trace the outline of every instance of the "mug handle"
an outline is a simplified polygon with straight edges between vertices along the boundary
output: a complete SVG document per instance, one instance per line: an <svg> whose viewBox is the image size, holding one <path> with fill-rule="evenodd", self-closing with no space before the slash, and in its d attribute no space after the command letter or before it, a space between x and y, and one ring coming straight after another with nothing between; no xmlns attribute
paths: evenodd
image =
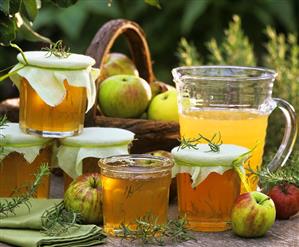
<svg viewBox="0 0 299 247"><path fill-rule="evenodd" d="M282 99L278 98L273 98L273 100L276 104L276 105L282 112L285 118L285 129L283 137L282 142L277 152L272 160L268 165L268 167L270 171L274 171L278 169L280 167L284 166L292 151L296 140L297 134L297 127L296 114L293 106L286 101Z"/></svg>

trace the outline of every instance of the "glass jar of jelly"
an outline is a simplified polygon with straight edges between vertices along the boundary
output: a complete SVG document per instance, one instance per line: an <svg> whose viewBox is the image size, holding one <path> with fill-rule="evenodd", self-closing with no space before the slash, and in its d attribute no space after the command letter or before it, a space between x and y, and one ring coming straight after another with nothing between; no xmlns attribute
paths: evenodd
<svg viewBox="0 0 299 247"><path fill-rule="evenodd" d="M190 149L186 148L184 149L176 147L172 151L175 162L172 175L176 176L177 182L179 216L186 217L189 228L196 231L213 232L224 231L230 229L231 213L234 203L240 192L240 172L245 172L242 166L245 159L248 158L248 149L244 147L230 144L221 144L219 152L212 152L208 144L197 144L196 147Z"/></svg>
<svg viewBox="0 0 299 247"><path fill-rule="evenodd" d="M27 187L34 181L34 175L38 170L41 164L46 163L50 166L51 164L52 146L52 142L50 139L24 134L20 129L18 124L14 123L9 123L0 130L0 144L1 148L0 155L0 197L9 197L18 195L20 193L25 192ZM36 194L37 198L48 198L50 181L49 176L43 178L41 183L37 190Z"/></svg>
<svg viewBox="0 0 299 247"><path fill-rule="evenodd" d="M12 69L10 78L18 88L20 93L20 109L19 116L20 126L23 131L30 134L36 134L45 137L54 137L58 138L80 134L83 128L85 111L90 109L94 103L96 94L95 81L100 71L91 67L96 61L92 58L84 55L76 54L70 54L66 57L58 57L45 51L29 51L17 56L19 63Z"/></svg>

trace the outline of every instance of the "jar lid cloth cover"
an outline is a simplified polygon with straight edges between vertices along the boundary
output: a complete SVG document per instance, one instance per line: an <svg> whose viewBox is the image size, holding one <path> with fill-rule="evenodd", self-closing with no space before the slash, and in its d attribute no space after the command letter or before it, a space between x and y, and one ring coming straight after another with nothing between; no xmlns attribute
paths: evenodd
<svg viewBox="0 0 299 247"><path fill-rule="evenodd" d="M48 138L44 138L37 136L33 135L29 135L22 132L19 127L19 124L15 123L8 123L0 129L0 146L3 150L0 153L0 161L1 161L12 152L16 152L24 155L25 160L29 163L32 163L39 154L40 150L51 143L53 141Z"/></svg>
<svg viewBox="0 0 299 247"><path fill-rule="evenodd" d="M249 158L250 154L250 150L244 147L231 144L222 144L220 148L219 152L212 152L208 144L197 144L195 149L187 149L189 148L182 149L178 147L173 148L171 152L174 157L175 164L172 170L172 176L175 177L179 173L188 173L191 175L192 183L192 188L194 188L207 178L210 173L215 172L222 175L226 171L231 169L236 165L238 165L244 173L243 162ZM238 159L238 164L233 163Z"/></svg>
<svg viewBox="0 0 299 247"><path fill-rule="evenodd" d="M83 159L91 157L96 158L103 158L116 155L121 155L128 154L128 147L130 143L134 140L134 133L130 131L117 128L92 127L88 128L84 128L82 135L69 137L60 140L60 145L57 151L57 158L58 166L67 173L70 177L75 178L82 175L83 167L82 168Z"/></svg>
<svg viewBox="0 0 299 247"><path fill-rule="evenodd" d="M90 67L95 64L95 60L91 57L79 54L71 54L67 57L57 57L53 55L49 55L47 51L29 51L22 54L18 54L17 58L19 63L10 70L10 73L15 71L17 72L11 74L10 78L20 91L20 86L22 78L25 78L31 86L46 104L53 107L59 105L64 99L66 95L66 90L64 86L65 79L69 85L76 87L85 87L88 101L87 112L93 106L96 96L95 80L99 77L99 69Z"/></svg>

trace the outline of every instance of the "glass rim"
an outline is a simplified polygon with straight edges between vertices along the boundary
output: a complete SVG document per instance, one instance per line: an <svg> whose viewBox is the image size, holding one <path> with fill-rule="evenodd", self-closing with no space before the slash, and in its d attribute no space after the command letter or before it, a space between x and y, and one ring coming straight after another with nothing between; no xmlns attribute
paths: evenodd
<svg viewBox="0 0 299 247"><path fill-rule="evenodd" d="M277 72L274 70L267 68L264 67L246 66L224 65L200 65L196 66L182 66L174 68L171 71L175 82L178 78L189 79L201 80L216 81L227 81L228 79L231 81L237 82L242 81L248 81L273 80L277 77ZM253 71L264 72L265 74L257 76L242 76L242 78L238 78L233 75L227 75L216 77L217 76L212 76L202 75L204 76L196 75L183 75L178 71L187 70L185 71L193 70L195 69L224 69L222 70L237 69L247 71Z"/></svg>
<svg viewBox="0 0 299 247"><path fill-rule="evenodd" d="M130 154L126 155L115 155L103 158L98 161L98 166L102 169L104 169L114 173L123 174L145 174L161 173L167 171L171 171L171 169L174 165L174 162L170 158L159 156L155 156L148 154ZM145 165L141 165L135 164L135 160L154 161L156 162L150 163ZM116 162L123 162L123 165L115 165ZM132 168L143 168L141 169L130 169Z"/></svg>

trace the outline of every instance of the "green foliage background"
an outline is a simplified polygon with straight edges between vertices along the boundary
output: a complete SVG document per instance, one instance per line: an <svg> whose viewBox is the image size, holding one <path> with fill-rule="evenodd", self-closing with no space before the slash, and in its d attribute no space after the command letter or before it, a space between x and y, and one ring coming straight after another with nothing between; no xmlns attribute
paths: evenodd
<svg viewBox="0 0 299 247"><path fill-rule="evenodd" d="M176 52L177 45L181 36L191 39L202 55L206 55L208 50L204 44L212 38L219 41L223 38L223 31L227 26L234 13L241 17L244 31L254 45L256 59L259 65L264 50L264 43L266 39L264 31L268 24L283 32L297 32L299 20L299 1L293 0L211 0L160 0L161 9L145 4L143 0L80 0L75 4L67 8L61 8L52 4L53 0L41 0L42 6L33 23L34 29L45 36L49 37L54 41L62 39L69 45L74 52L84 52L95 33L103 24L111 19L124 18L135 21L141 25L146 32L152 55L155 73L159 79L171 83L170 69L177 65ZM0 48L0 68L15 62L15 52L10 49ZM24 41L25 35L19 34L17 42L23 49L38 49L42 44ZM121 40L114 48L119 51L126 51ZM55 2L73 2L71 1L60 1Z"/></svg>

